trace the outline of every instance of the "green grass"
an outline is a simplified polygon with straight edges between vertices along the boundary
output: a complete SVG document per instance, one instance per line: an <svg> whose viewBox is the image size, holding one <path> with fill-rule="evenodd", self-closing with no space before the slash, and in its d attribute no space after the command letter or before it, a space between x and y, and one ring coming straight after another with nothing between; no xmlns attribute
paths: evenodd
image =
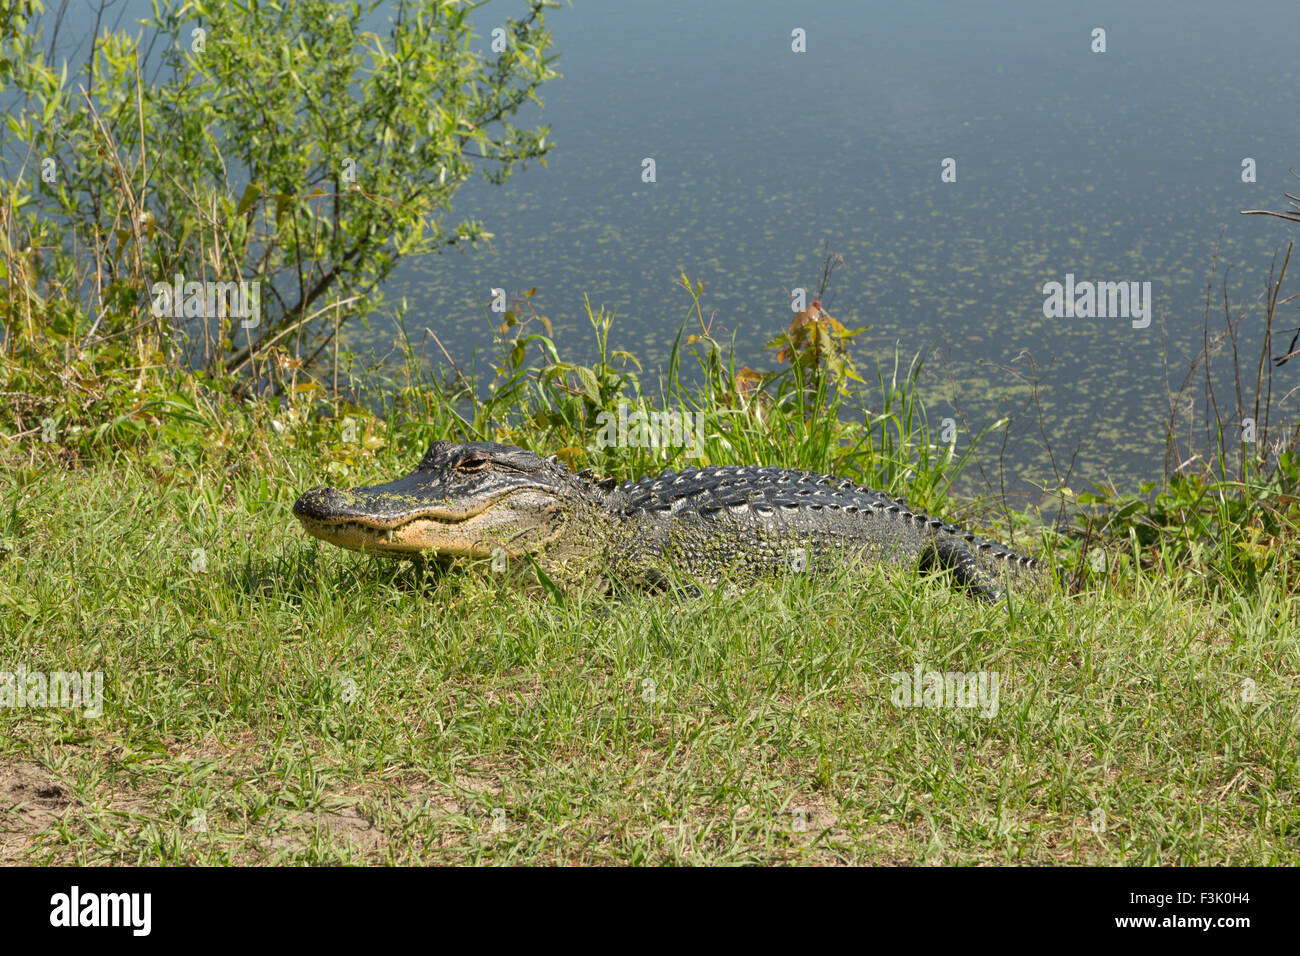
<svg viewBox="0 0 1300 956"><path fill-rule="evenodd" d="M308 539L288 512L296 493L325 477L312 455L272 442L245 468L150 468L136 461L0 469L0 670L103 670L106 707L98 719L57 709L0 709L0 863L893 863L1300 864L1296 597L1273 577L1233 595L1133 572L1103 592L1056 596L1029 606L985 606L914 574L877 571L863 579L793 580L732 597L721 593L681 602L571 596L562 604L472 566L442 570L379 562ZM891 673L924 670L994 671L1001 681L998 714L891 704ZM392 462L372 463L373 477L395 474ZM1243 702L1244 680L1253 680L1258 700Z"/></svg>

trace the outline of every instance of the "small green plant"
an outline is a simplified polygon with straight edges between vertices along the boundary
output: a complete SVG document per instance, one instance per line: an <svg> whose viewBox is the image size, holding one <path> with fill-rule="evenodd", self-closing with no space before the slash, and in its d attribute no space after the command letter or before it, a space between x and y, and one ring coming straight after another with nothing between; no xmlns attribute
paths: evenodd
<svg viewBox="0 0 1300 956"><path fill-rule="evenodd" d="M156 4L152 27L166 38L160 82L142 78L137 36L112 29L93 37L86 61L70 75L47 64L41 4L7 5L0 27L0 92L19 101L0 133L7 163L0 176L0 409L13 408L25 435L39 421L54 420L63 434L128 443L183 405L184 378L199 368L237 394L280 392L298 370L333 352L337 393L338 334L345 322L363 319L383 304L382 283L402 256L473 245L490 234L476 220L443 223L454 194L476 174L498 185L552 148L547 127L520 129L511 120L555 74L544 17L549 0L525 2L521 18L506 18L507 50L487 56L470 51L470 5L401 0L385 37L362 28L363 8L315 0L285 5L190 2Z"/></svg>

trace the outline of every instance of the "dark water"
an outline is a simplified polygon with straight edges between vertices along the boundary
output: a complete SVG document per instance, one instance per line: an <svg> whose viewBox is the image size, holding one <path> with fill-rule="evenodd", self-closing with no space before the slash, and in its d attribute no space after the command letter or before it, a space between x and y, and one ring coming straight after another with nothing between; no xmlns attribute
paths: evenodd
<svg viewBox="0 0 1300 956"><path fill-rule="evenodd" d="M1005 414L1017 415L1007 452L1010 473L1031 482L1050 478L1025 379L1037 363L1047 433L1066 459L1079 447L1074 484L1111 476L1125 484L1160 473L1166 400L1160 325L1164 323L1176 385L1201 337L1206 286L1217 242L1235 304L1254 306L1273 254L1299 231L1278 220L1239 215L1244 207L1280 208L1299 185L1287 169L1300 164L1296 41L1300 7L1294 1L1064 4L1038 2L882 4L856 2L780 3L731 2L575 3L551 16L564 77L543 94L556 144L549 169L530 169L503 189L462 190L457 212L481 218L496 235L492 250L470 256L452 254L408 262L387 292L409 297L413 330L427 324L461 360L491 342L483 304L492 285L518 292L536 285L538 306L557 324L560 341L587 355L583 295L618 312L618 342L661 363L690 303L673 282L682 268L706 284L704 299L753 365L772 366L760 345L789 321L788 288L815 283L824 239L848 261L833 281L828 310L847 325L874 325L860 349L863 359L937 348L925 389L932 420L960 409L973 424ZM1042 286L1069 273L1079 280L1152 282L1155 321L1139 331L1126 319L1044 318ZM789 51L794 27L807 30L808 53ZM641 183L640 161L656 159L658 183ZM1090 52L1092 28L1106 28L1107 53ZM939 181L944 157L957 159L957 182ZM1242 158L1256 160L1258 182L1241 182Z"/></svg>
<svg viewBox="0 0 1300 956"><path fill-rule="evenodd" d="M1259 296L1272 258L1300 229L1277 220L1238 214L1245 208L1281 208L1300 185L1287 169L1300 166L1297 0L1100 2L890 3L832 0L794 5L750 0L658 0L653 4L575 0L549 15L564 76L543 89L544 109L523 115L519 123L550 122L555 143L548 168L532 167L501 189L477 182L459 192L450 222L477 217L497 236L489 250L408 260L385 289L391 303L407 298L411 333L435 332L460 364L491 346L488 289L538 290L533 302L554 321L562 352L584 360L593 354L582 298L618 312L614 344L661 364L690 304L675 282L681 270L703 281L716 335L736 338L743 360L765 369L775 362L760 346L790 321L789 289L816 283L824 240L848 261L833 281L827 309L847 325L874 327L857 342L864 373L898 349L931 355L924 391L932 421L958 412L975 426L1005 414L1016 417L1005 451L1014 483L1051 480L1026 378L1037 368L1045 431L1065 460L1078 449L1073 487L1110 477L1129 487L1161 471L1167 395L1161 341L1164 326L1175 385L1200 342L1206 289L1216 244L1234 305L1255 310L1243 328L1250 343L1259 332ZM1155 312L1150 328L1136 330L1128 319L1044 318L1042 286L1071 273L1081 280L1151 282ZM380 315L351 341L383 353L393 338L393 324ZM494 1L474 15L485 51L488 31L518 6ZM1279 393L1296 384L1300 361L1282 368ZM950 156L957 162L957 182L940 182L940 162ZM790 52L793 28L806 30L808 53ZM1256 160L1258 182L1241 182L1242 158ZM640 181L644 157L657 161L657 183ZM1095 27L1106 29L1107 53L1089 50ZM146 15L148 5L130 0L125 22ZM1295 398L1277 410L1294 422ZM1282 325L1300 325L1293 302Z"/></svg>

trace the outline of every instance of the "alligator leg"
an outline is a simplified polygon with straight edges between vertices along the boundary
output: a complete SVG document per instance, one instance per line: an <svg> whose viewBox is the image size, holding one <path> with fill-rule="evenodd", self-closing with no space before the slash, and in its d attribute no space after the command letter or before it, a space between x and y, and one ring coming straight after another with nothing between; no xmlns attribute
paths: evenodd
<svg viewBox="0 0 1300 956"><path fill-rule="evenodd" d="M922 571L934 570L950 572L958 585L967 589L974 596L992 604L1001 599L1004 593L994 580L980 565L974 552L960 538L938 538L922 552L918 564Z"/></svg>

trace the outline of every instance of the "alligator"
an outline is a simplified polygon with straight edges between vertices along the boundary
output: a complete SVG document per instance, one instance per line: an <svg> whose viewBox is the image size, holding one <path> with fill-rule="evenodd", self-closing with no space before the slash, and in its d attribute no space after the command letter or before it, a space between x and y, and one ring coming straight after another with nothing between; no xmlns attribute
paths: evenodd
<svg viewBox="0 0 1300 956"><path fill-rule="evenodd" d="M811 471L759 466L713 466L666 473L617 484L518 447L496 443L436 441L411 474L390 483L343 490L318 486L303 493L292 509L307 532L334 545L380 555L531 559L550 579L565 586L595 582L655 591L667 590L684 580L715 587L722 578L739 583L795 572L822 574L859 560L947 573L955 584L982 601L1001 601L1009 583L1041 579L1046 565L1007 547L906 507L906 503L848 480Z"/></svg>

